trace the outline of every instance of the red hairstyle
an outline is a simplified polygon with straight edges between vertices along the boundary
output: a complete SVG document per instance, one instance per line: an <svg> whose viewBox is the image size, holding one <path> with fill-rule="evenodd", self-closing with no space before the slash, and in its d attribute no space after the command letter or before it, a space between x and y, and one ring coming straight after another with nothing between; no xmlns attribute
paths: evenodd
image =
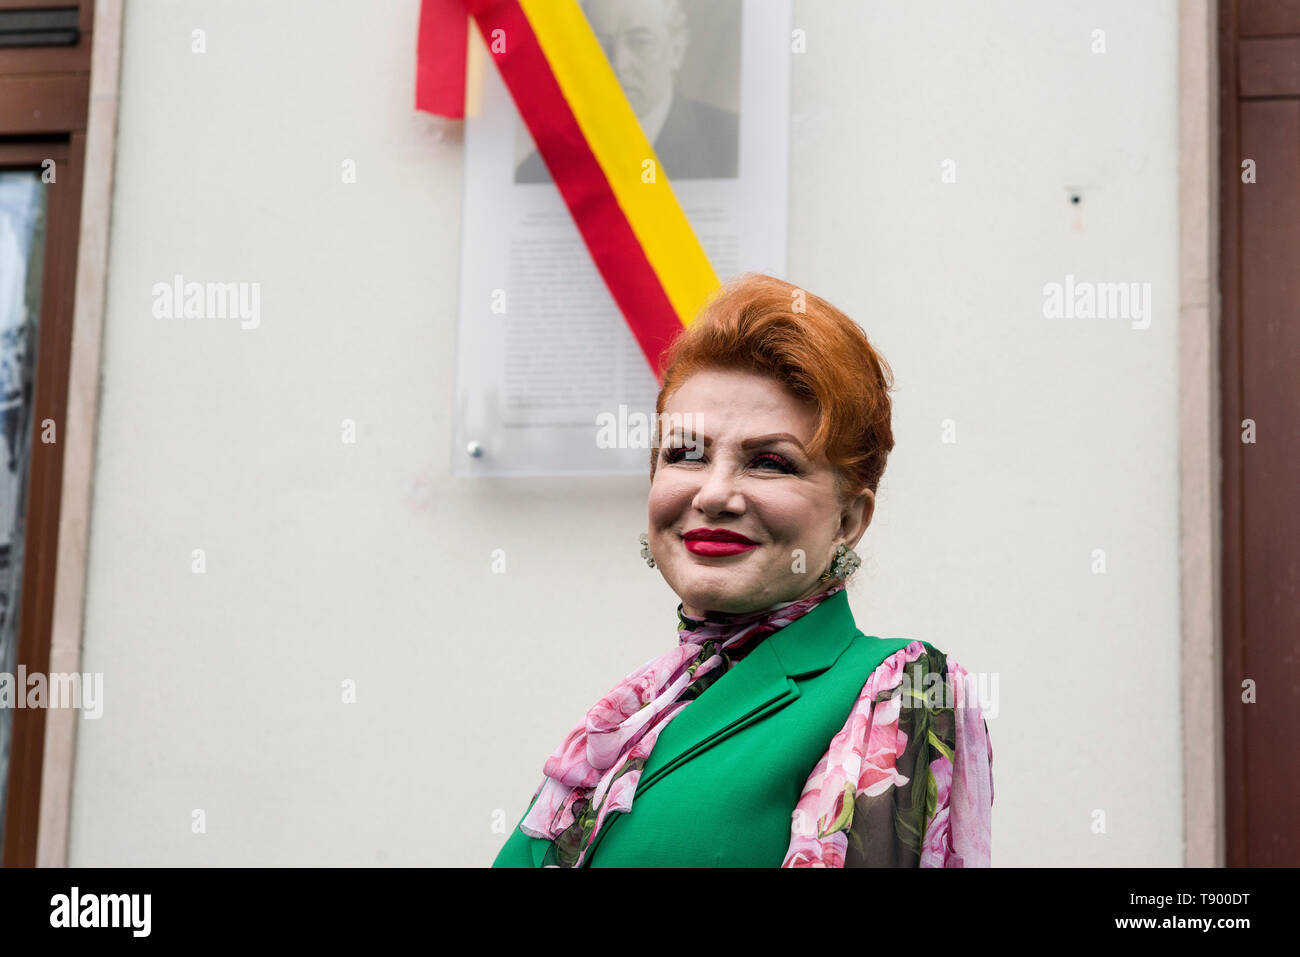
<svg viewBox="0 0 1300 957"><path fill-rule="evenodd" d="M729 281L705 304L695 322L682 331L662 356L663 384L656 402L656 422L661 422L667 399L694 373L706 369L747 371L773 378L818 408L818 424L809 453L815 457L822 455L836 468L838 492L847 500L868 489L875 493L894 443L891 425L892 372L857 323L825 300L790 283L768 275L747 272ZM657 463L658 443L651 450L651 480Z"/></svg>

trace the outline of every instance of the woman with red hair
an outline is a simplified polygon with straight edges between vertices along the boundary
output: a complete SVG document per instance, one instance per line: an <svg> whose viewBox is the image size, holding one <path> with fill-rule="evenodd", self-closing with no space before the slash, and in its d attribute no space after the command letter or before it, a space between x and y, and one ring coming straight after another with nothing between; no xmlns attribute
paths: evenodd
<svg viewBox="0 0 1300 957"><path fill-rule="evenodd" d="M929 867L990 865L991 750L975 681L954 659L923 641L866 636L855 625L844 587L860 562L854 549L869 525L886 459L893 446L889 368L854 321L823 299L774 277L747 273L722 287L667 352L658 401L659 440L652 450L644 557L679 597L677 646L637 669L594 705L544 764L544 780L493 866L638 866Z"/></svg>

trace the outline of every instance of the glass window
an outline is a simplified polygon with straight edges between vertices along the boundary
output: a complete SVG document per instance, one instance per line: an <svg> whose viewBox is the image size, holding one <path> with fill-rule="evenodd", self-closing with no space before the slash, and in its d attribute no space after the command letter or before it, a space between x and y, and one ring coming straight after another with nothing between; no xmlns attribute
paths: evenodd
<svg viewBox="0 0 1300 957"><path fill-rule="evenodd" d="M38 170L0 170L0 435L4 436L0 451L0 673L15 675L16 667L28 467L38 325L40 308L47 191ZM3 831L13 713L13 708L0 707L0 848L3 848ZM27 692L15 680L13 691L17 696Z"/></svg>

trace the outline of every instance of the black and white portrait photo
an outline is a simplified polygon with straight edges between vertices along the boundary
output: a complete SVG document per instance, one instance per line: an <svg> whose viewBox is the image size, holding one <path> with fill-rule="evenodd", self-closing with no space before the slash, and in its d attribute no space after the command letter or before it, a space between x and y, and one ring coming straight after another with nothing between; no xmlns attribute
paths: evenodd
<svg viewBox="0 0 1300 957"><path fill-rule="evenodd" d="M581 5L646 136L670 180L737 178L739 165L739 112L740 72L738 55L742 13L740 0L583 0ZM515 171L515 183L546 183L552 179L524 124L520 121L516 138L526 155Z"/></svg>

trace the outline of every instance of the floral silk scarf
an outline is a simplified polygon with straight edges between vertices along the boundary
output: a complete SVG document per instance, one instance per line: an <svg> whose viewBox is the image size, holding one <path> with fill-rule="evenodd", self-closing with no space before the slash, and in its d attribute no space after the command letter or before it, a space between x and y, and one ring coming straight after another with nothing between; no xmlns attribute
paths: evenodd
<svg viewBox="0 0 1300 957"><path fill-rule="evenodd" d="M713 613L701 618L685 614L680 603L678 607L678 646L653 659L623 679L611 692L598 701L543 765L545 777L520 828L526 835L552 841L541 866L579 867L609 811L630 811L641 774L660 732L680 712L769 635L797 619L846 586L838 581L808 598L742 614Z"/></svg>

